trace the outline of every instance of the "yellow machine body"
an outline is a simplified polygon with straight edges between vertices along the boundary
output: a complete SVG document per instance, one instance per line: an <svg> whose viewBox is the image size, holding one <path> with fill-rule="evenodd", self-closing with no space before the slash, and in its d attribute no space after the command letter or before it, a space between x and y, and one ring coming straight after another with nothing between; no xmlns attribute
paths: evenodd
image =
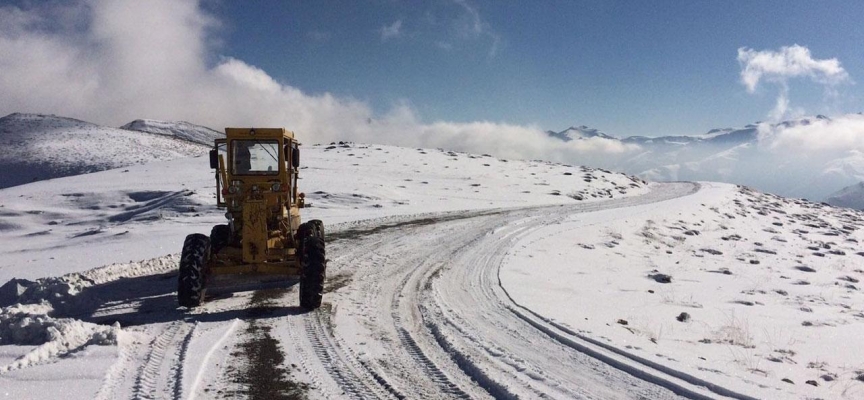
<svg viewBox="0 0 864 400"><path fill-rule="evenodd" d="M233 274L298 276L300 272L296 234L301 223L299 210L303 205L303 200L298 191L299 148L293 133L282 128L225 128L226 139L216 139L215 148L211 155L211 165L216 166L217 206L226 209L231 235L228 243L213 253L209 265L209 273L216 276Z"/></svg>

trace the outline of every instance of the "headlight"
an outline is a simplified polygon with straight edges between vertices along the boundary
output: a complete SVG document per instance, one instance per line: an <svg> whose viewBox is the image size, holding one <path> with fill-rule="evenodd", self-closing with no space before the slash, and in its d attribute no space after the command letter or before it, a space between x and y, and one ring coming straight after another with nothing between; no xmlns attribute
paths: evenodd
<svg viewBox="0 0 864 400"><path fill-rule="evenodd" d="M273 192L277 192L281 190L281 183L279 182L277 182L272 185L271 189Z"/></svg>
<svg viewBox="0 0 864 400"><path fill-rule="evenodd" d="M237 186L231 186L228 188L228 192L231 194L235 194L239 192L239 187Z"/></svg>

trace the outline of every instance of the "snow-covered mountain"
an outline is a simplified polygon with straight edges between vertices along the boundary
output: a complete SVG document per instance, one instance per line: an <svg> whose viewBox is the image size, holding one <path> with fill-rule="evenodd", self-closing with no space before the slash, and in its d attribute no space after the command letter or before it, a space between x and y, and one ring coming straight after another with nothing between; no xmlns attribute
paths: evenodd
<svg viewBox="0 0 864 400"><path fill-rule="evenodd" d="M214 139L225 137L224 133L202 126L182 121L173 122L148 119L138 119L120 127L122 129L156 134L180 139L209 146L213 145Z"/></svg>
<svg viewBox="0 0 864 400"><path fill-rule="evenodd" d="M571 127L563 131L558 132L550 131L545 132L550 136L567 142L573 140L579 140L597 137L605 139L616 139L596 129L582 125L577 127Z"/></svg>
<svg viewBox="0 0 864 400"><path fill-rule="evenodd" d="M75 119L50 115L14 113L0 119L0 146L3 150L0 154L0 189L35 181L92 172L159 160L167 160L204 154L208 149L197 140L207 133L189 123L189 131L184 130L186 126L167 123L151 123L146 126L160 126L173 133L169 136L163 133L150 133L133 130L106 127Z"/></svg>
<svg viewBox="0 0 864 400"><path fill-rule="evenodd" d="M864 180L864 155L854 151L829 153L812 152L801 149L794 151L782 151L774 147L772 132L805 127L819 123L830 129L834 121L829 117L818 115L774 124L757 123L738 128L713 129L704 134L683 136L662 136L656 137L636 136L621 138L603 134L590 136L590 132L600 132L587 127L573 128L558 133L548 132L552 136L566 142L575 138L598 137L627 144L638 145L640 151L602 158L598 166L623 171L647 179L661 181L692 180L704 180L726 182L752 186L765 191L791 197L800 197L819 200L844 187Z"/></svg>
<svg viewBox="0 0 864 400"><path fill-rule="evenodd" d="M832 194L826 199L826 203L836 206L864 210L864 182L859 182L858 184L852 185L844 188L839 191Z"/></svg>

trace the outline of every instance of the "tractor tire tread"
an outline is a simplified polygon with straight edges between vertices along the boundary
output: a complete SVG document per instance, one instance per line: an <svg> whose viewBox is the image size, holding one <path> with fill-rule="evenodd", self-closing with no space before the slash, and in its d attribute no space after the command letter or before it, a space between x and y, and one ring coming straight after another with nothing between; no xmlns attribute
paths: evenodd
<svg viewBox="0 0 864 400"><path fill-rule="evenodd" d="M185 239L179 265L178 282L178 305L190 308L198 306L203 302L206 280L207 264L210 256L211 246L210 238L204 234L189 234Z"/></svg>
<svg viewBox="0 0 864 400"><path fill-rule="evenodd" d="M308 310L318 309L321 305L323 294L323 289L326 273L326 259L325 244L323 238L316 236L308 236L303 242L303 254L301 264L300 295L300 306Z"/></svg>

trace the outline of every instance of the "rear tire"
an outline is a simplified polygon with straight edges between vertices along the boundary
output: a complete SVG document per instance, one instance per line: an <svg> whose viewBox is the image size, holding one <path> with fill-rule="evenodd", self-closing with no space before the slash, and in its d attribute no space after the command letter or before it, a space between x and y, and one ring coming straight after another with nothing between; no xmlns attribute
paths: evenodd
<svg viewBox="0 0 864 400"><path fill-rule="evenodd" d="M183 248L179 265L178 284L178 305L190 308L198 306L204 301L205 285L207 266L210 257L211 245L210 238L202 234L191 234L186 237Z"/></svg>
<svg viewBox="0 0 864 400"><path fill-rule="evenodd" d="M321 306L323 294L323 288L326 272L326 263L325 244L323 238L313 234L307 237L303 241L303 251L301 265L300 294L300 306L308 310L314 310Z"/></svg>
<svg viewBox="0 0 864 400"><path fill-rule="evenodd" d="M307 222L311 227L311 231L313 236L317 236L323 240L324 238L324 226L322 221L320 220L315 219Z"/></svg>
<svg viewBox="0 0 864 400"><path fill-rule="evenodd" d="M231 231L228 225L224 224L214 225L211 231L210 237L211 249L214 254L229 244L231 240Z"/></svg>
<svg viewBox="0 0 864 400"><path fill-rule="evenodd" d="M301 224L298 228L295 238L295 242L297 245L297 249L296 254L302 259L305 253L304 250L304 243L307 237L316 237L324 239L324 231L323 222L319 220L311 220Z"/></svg>

